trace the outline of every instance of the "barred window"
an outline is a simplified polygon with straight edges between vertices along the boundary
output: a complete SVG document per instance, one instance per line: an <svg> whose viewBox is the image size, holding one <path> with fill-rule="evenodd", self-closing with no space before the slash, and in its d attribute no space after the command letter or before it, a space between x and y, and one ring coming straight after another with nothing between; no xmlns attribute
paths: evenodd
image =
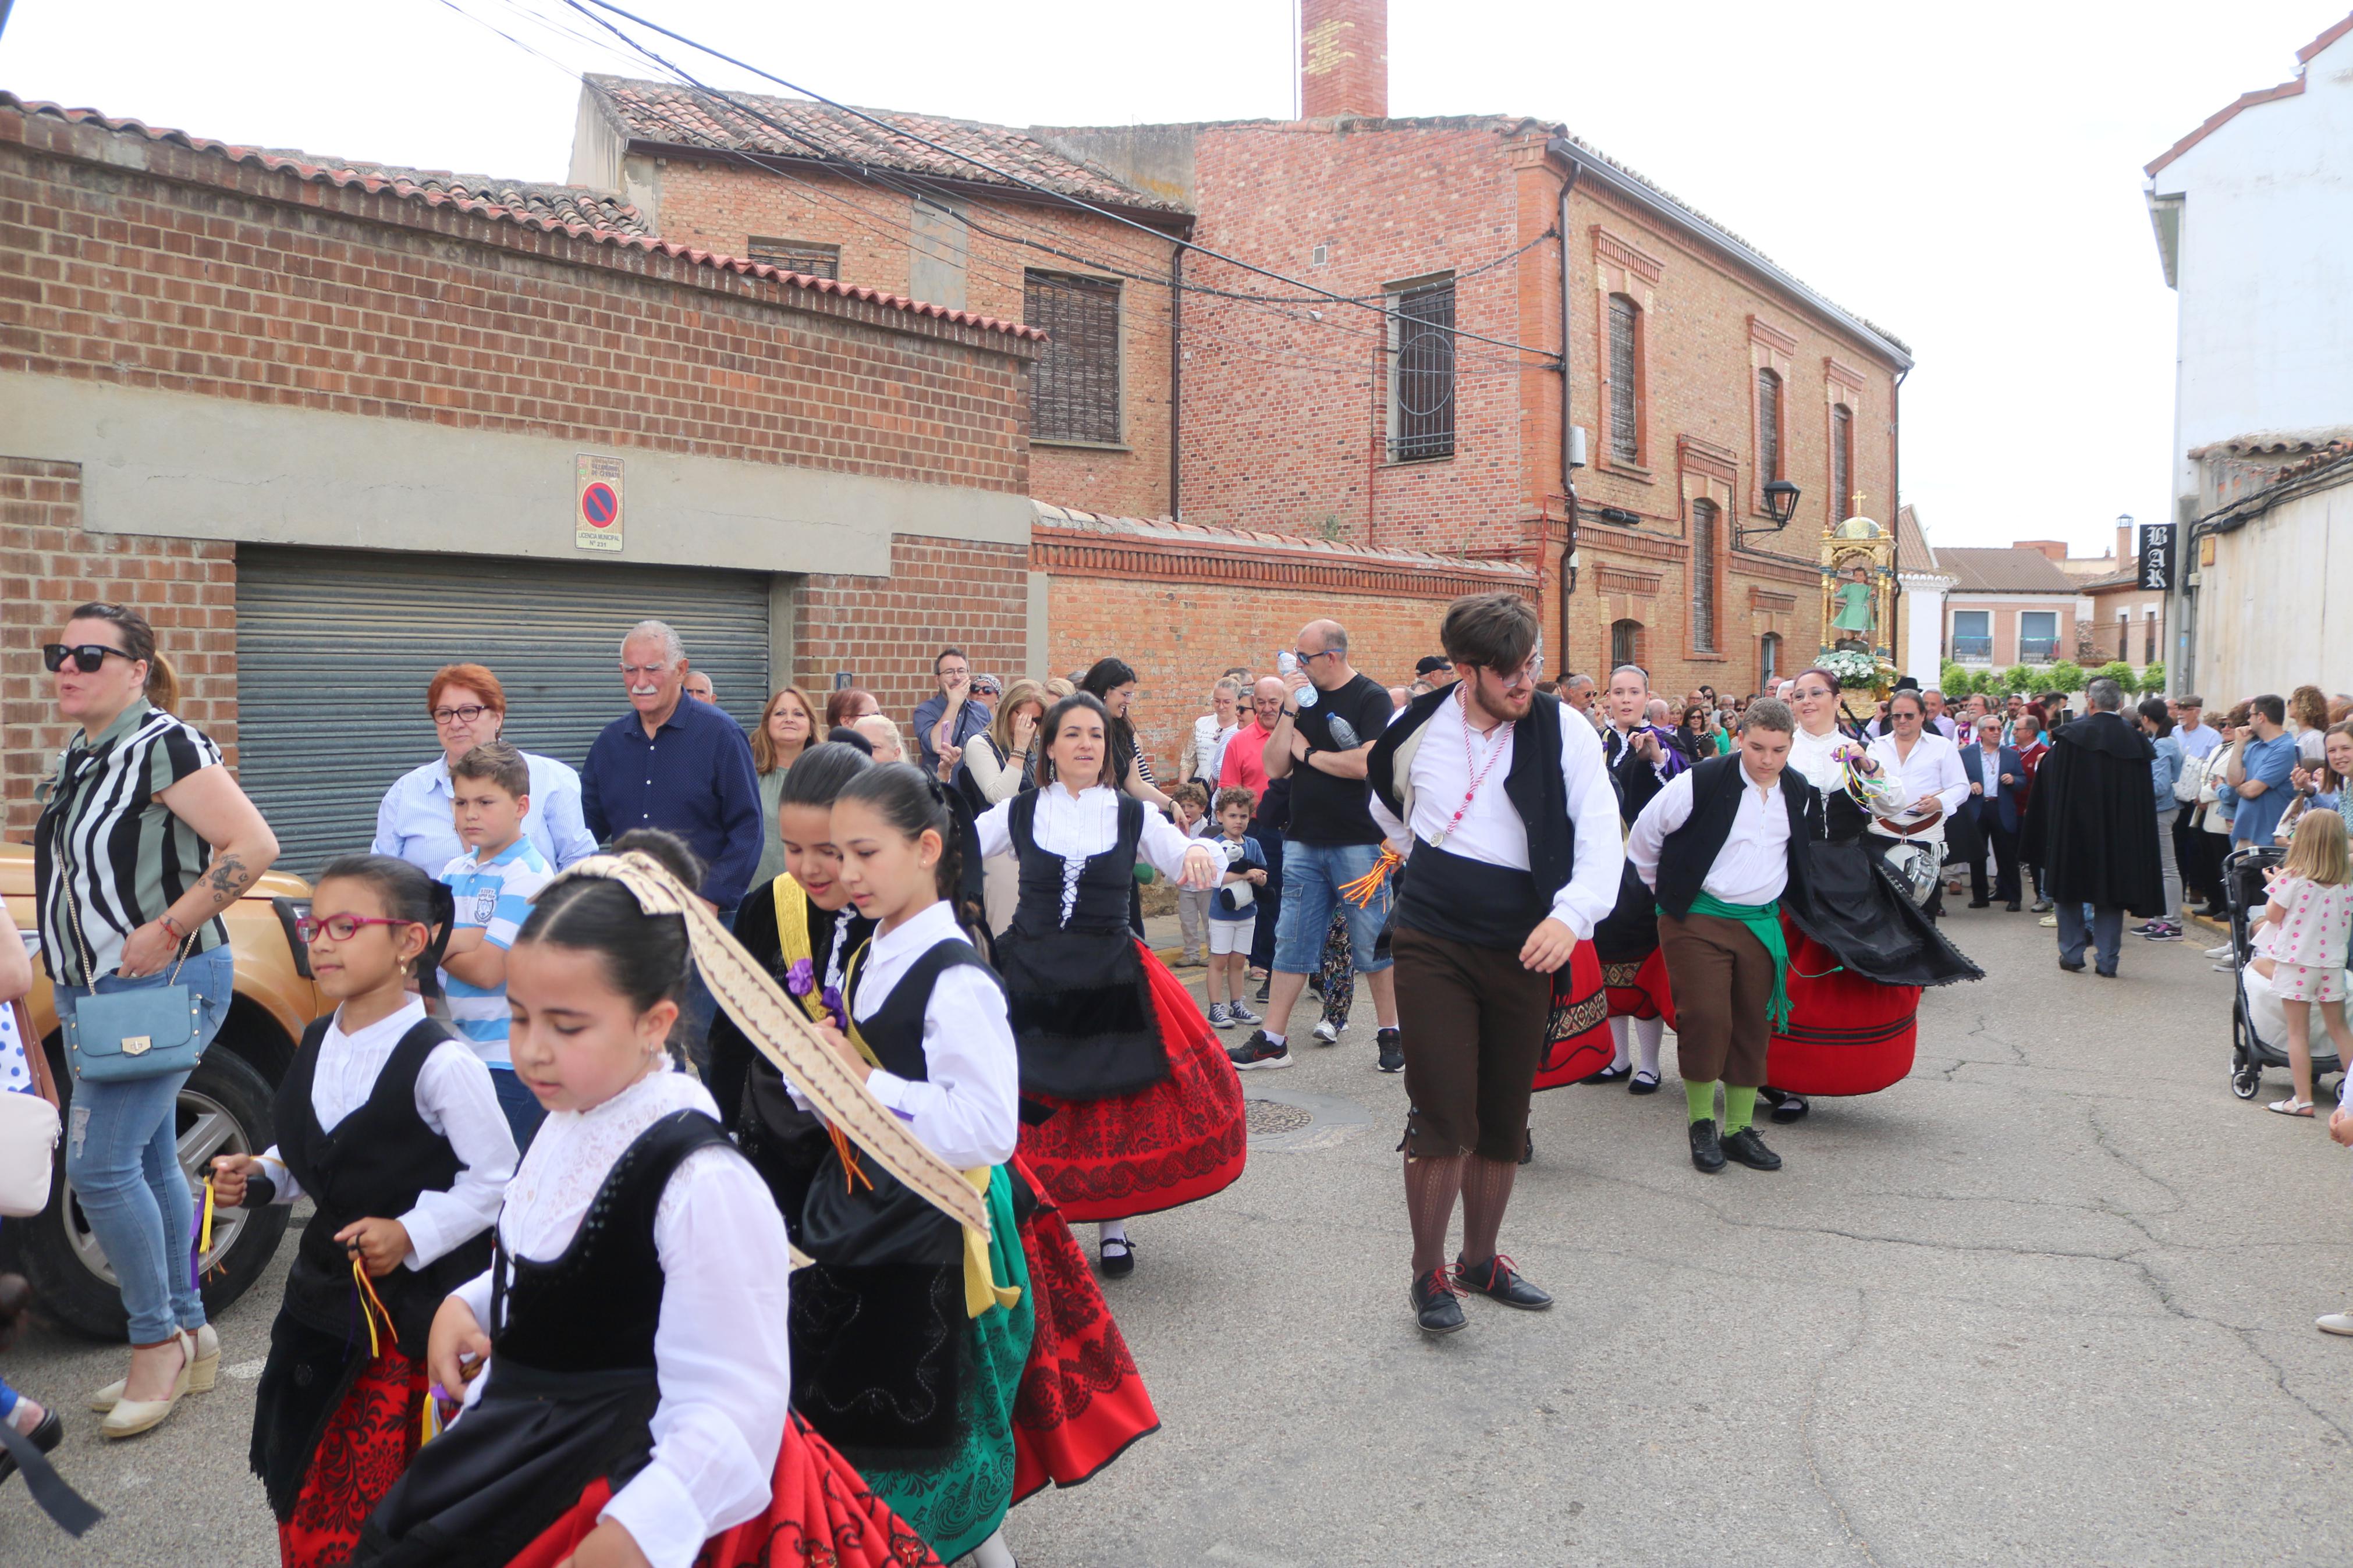
<svg viewBox="0 0 2353 1568"><path fill-rule="evenodd" d="M1628 664L1643 665L1643 623L1631 619L1621 619L1612 623L1609 628L1609 666L1612 670Z"/></svg>
<svg viewBox="0 0 2353 1568"><path fill-rule="evenodd" d="M1609 300L1610 454L1611 462L1638 467L1641 458L1641 338L1642 334L1641 311L1629 297L1612 294Z"/></svg>
<svg viewBox="0 0 2353 1568"><path fill-rule="evenodd" d="M748 258L755 262L769 265L800 275L839 280L840 248L838 245L801 241L788 238L754 236L747 240Z"/></svg>
<svg viewBox="0 0 2353 1568"><path fill-rule="evenodd" d="M1779 677L1782 638L1778 634L1766 633L1760 639L1758 691L1770 691Z"/></svg>
<svg viewBox="0 0 2353 1568"><path fill-rule="evenodd" d="M1026 277L1024 321L1050 334L1035 363L1032 379L1033 439L1112 445L1121 441L1120 287L1117 281L1031 271Z"/></svg>
<svg viewBox="0 0 2353 1568"><path fill-rule="evenodd" d="M1780 377L1771 369L1759 369L1757 378L1757 416L1758 434L1758 470L1761 484L1783 478L1781 445L1782 426L1781 399L1782 384Z"/></svg>
<svg viewBox="0 0 2353 1568"><path fill-rule="evenodd" d="M1402 287L1392 294L1389 446L1391 461L1400 462L1450 458L1455 450L1455 284L1450 279Z"/></svg>
<svg viewBox="0 0 2353 1568"><path fill-rule="evenodd" d="M1841 404L1833 406L1831 413L1831 515L1834 520L1841 520L1858 511L1852 490L1852 416L1850 407Z"/></svg>
<svg viewBox="0 0 2353 1568"><path fill-rule="evenodd" d="M1699 500L1693 502L1691 537L1691 636L1694 651L1717 652L1717 509L1710 500Z"/></svg>

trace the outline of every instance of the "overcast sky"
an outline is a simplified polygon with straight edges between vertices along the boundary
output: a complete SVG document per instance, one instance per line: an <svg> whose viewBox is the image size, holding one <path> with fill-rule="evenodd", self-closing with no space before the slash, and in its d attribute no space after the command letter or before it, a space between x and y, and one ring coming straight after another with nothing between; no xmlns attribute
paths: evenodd
<svg viewBox="0 0 2353 1568"><path fill-rule="evenodd" d="M1814 288L1910 343L1919 363L1903 387L1902 482L1938 543L1976 545L2058 536L2094 554L2109 545L2116 515L2168 516L2174 321L2141 196L2141 166L2241 92L2287 79L2295 49L2345 15L2348 0L2237 0L2224 26L2213 4L1995 0L1965 8L1871 4L1572 5L1555 0L1390 0L1391 113L1519 112L1556 121L1744 237ZM238 142L524 178L561 179L566 171L580 70L660 71L569 35L596 30L562 0L17 0L0 47L0 88ZM838 100L1011 123L1109 123L1290 116L1296 77L1291 0L1190 0L1182 5L1077 0L749 6L713 0L645 0L629 7ZM696 74L724 87L760 87L742 73L681 53ZM484 28L485 21L555 58L537 58Z"/></svg>

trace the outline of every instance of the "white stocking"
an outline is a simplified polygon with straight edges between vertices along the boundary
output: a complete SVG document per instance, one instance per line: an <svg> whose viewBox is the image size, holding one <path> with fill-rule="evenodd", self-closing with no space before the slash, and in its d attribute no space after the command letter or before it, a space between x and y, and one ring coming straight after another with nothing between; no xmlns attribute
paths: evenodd
<svg viewBox="0 0 2353 1568"><path fill-rule="evenodd" d="M1125 1242L1126 1235L1124 1220L1104 1221L1099 1224L1099 1248L1103 1244L1113 1242Z"/></svg>
<svg viewBox="0 0 2353 1568"><path fill-rule="evenodd" d="M1015 1557L1004 1539L1003 1531L1001 1527L973 1549L964 1560L978 1568L1018 1568Z"/></svg>
<svg viewBox="0 0 2353 1568"><path fill-rule="evenodd" d="M1635 1039L1639 1047L1639 1071L1648 1073L1654 1080L1658 1078L1663 1030L1663 1019L1660 1017L1633 1020ZM1622 1057L1624 1047L1621 1041L1620 1049Z"/></svg>
<svg viewBox="0 0 2353 1568"><path fill-rule="evenodd" d="M1630 1063L1629 1026L1630 1019L1624 1016L1611 1015L1608 1020L1616 1050L1610 1070L1623 1070Z"/></svg>

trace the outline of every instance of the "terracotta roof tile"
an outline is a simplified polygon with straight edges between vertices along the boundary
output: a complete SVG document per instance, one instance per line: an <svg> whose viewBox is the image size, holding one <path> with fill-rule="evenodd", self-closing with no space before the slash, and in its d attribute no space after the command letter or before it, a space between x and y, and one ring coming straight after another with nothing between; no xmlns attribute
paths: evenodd
<svg viewBox="0 0 2353 1568"><path fill-rule="evenodd" d="M1508 560L1455 556L1423 551L1365 547L1346 542L1252 530L1219 528L1169 519L1102 515L1038 501L1035 505L1037 525L1073 532L1134 535L1170 544L1235 547L1282 552L1306 552L1342 561L1354 560L1384 565L1479 572L1533 580L1533 571L1524 563Z"/></svg>
<svg viewBox="0 0 2353 1568"><path fill-rule="evenodd" d="M10 110L172 144L310 182L378 193L599 243L638 247L707 266L1035 342L1047 335L1037 328L777 268L659 239L635 207L588 188L324 157L298 151L250 148L107 115L92 109L70 109L0 89L0 114Z"/></svg>
<svg viewBox="0 0 2353 1568"><path fill-rule="evenodd" d="M896 134L850 113L811 100L730 91L725 99L687 85L591 74L584 81L624 135L632 140L869 166L939 178L1016 188L1013 182L912 138L922 138L1058 193L1098 205L1187 215L1190 209L1128 185L1116 176L1019 129L896 110L862 110L905 134Z"/></svg>
<svg viewBox="0 0 2353 1568"><path fill-rule="evenodd" d="M1955 595L1983 593L2078 594L2084 589L2084 580L2070 575L2046 555L2036 550L2009 548L1946 548L1936 551L1936 570L1956 579Z"/></svg>

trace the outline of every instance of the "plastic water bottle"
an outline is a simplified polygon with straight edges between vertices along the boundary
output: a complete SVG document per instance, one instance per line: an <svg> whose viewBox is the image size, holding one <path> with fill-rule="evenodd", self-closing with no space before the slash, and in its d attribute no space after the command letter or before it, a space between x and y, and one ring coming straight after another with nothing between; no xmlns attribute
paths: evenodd
<svg viewBox="0 0 2353 1568"><path fill-rule="evenodd" d="M1278 667L1281 676L1288 682L1295 681L1293 691L1295 705L1303 710L1314 705L1318 692L1312 683L1306 679L1296 657L1293 652L1286 650L1278 654Z"/></svg>

